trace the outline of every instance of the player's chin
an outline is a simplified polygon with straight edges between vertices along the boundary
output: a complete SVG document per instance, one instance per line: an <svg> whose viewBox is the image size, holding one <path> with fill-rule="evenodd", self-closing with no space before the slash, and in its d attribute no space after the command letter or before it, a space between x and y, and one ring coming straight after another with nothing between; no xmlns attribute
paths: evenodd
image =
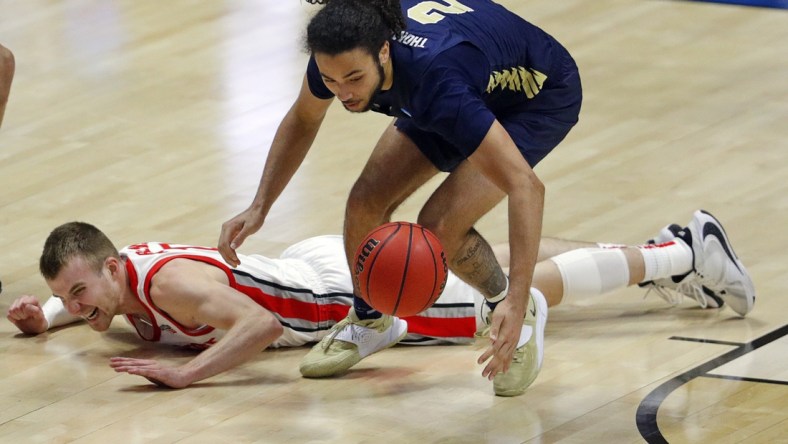
<svg viewBox="0 0 788 444"><path fill-rule="evenodd" d="M96 319L92 321L87 322L89 323L88 324L93 331L103 332L108 330L110 326L110 322L107 322L103 319Z"/></svg>
<svg viewBox="0 0 788 444"><path fill-rule="evenodd" d="M369 102L361 101L357 101L353 102L343 102L343 106L347 111L355 113L361 113L365 112L369 110Z"/></svg>

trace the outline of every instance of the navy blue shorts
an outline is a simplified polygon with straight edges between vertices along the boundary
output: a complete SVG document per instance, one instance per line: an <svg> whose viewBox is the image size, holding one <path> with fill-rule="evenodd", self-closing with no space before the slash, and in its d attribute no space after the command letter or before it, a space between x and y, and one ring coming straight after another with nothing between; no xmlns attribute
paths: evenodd
<svg viewBox="0 0 788 444"><path fill-rule="evenodd" d="M563 62L565 74L548 88L543 89L536 97L517 107L508 109L504 112L495 113L497 119L507 131L532 169L563 140L578 120L582 99L582 88L578 71L574 62L568 55ZM444 172L450 172L466 159L465 155L437 134L420 130L410 119L400 119L395 120L395 126L412 140L435 167Z"/></svg>

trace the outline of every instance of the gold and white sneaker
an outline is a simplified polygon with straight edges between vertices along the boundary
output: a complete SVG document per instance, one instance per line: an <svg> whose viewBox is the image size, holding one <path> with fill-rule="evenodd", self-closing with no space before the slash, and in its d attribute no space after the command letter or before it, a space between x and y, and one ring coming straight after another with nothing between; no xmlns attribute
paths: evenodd
<svg viewBox="0 0 788 444"><path fill-rule="evenodd" d="M407 322L397 317L384 315L380 318L371 320L359 320L355 313L355 310L351 308L347 317L335 325L330 333L312 348L302 360L299 368L301 373L305 377L315 378L333 376L346 371L365 357L396 344L407 335Z"/></svg>
<svg viewBox="0 0 788 444"><path fill-rule="evenodd" d="M546 324L548 311L546 300L540 292L532 290L530 296L517 349L515 351L512 364L506 373L500 373L495 376L493 382L494 391L497 396L511 397L521 395L536 379L542 366L544 345L544 332Z"/></svg>

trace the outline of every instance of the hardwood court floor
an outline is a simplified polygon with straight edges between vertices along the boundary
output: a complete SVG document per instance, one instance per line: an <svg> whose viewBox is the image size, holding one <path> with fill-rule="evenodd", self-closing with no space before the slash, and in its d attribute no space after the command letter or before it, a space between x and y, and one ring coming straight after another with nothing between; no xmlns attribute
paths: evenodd
<svg viewBox="0 0 788 444"><path fill-rule="evenodd" d="M115 374L107 365L109 356L150 356L177 363L189 359L189 353L141 344L120 320L103 336L80 324L36 337L19 336L9 322L0 322L0 442L221 442L630 443L665 440L672 443L788 442L788 360L786 274L788 263L788 14L780 10L654 0L505 0L505 4L559 38L577 58L586 95L580 125L536 170L548 188L543 229L548 236L639 244L670 222L686 223L697 207L718 215L756 282L758 297L753 313L741 320L730 309L703 311L687 301L675 309L635 288L579 304L551 308L543 372L524 397L496 399L475 362L479 347L394 348L365 360L346 376L324 381L301 379L296 366L308 349L268 350L243 367L179 391L160 390L137 377ZM295 96L307 58L299 49L302 30L314 8L297 1L250 0L141 2L112 0L4 0L0 5L0 42L16 52L17 73L0 137L0 310L24 293L47 297L46 288L37 272L37 259L47 233L59 223L77 219L95 223L120 245L152 240L215 245L221 223L244 208L252 198L275 128ZM378 115L353 116L334 106L307 160L272 211L263 230L244 244L242 252L276 255L288 245L312 235L341 232L344 198L387 119ZM506 241L506 211L502 205L477 226L493 242ZM398 219L413 219L435 181L397 212Z"/></svg>

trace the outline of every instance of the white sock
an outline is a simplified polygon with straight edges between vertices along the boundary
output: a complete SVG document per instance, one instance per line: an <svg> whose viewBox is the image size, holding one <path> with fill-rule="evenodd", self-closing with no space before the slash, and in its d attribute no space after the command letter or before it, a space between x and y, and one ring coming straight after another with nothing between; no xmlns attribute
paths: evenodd
<svg viewBox="0 0 788 444"><path fill-rule="evenodd" d="M645 264L645 275L643 281L649 281L657 279L667 278L672 276L685 274L693 269L693 256L691 248L681 241L671 241L666 243L657 245L644 245L637 247L643 256Z"/></svg>

